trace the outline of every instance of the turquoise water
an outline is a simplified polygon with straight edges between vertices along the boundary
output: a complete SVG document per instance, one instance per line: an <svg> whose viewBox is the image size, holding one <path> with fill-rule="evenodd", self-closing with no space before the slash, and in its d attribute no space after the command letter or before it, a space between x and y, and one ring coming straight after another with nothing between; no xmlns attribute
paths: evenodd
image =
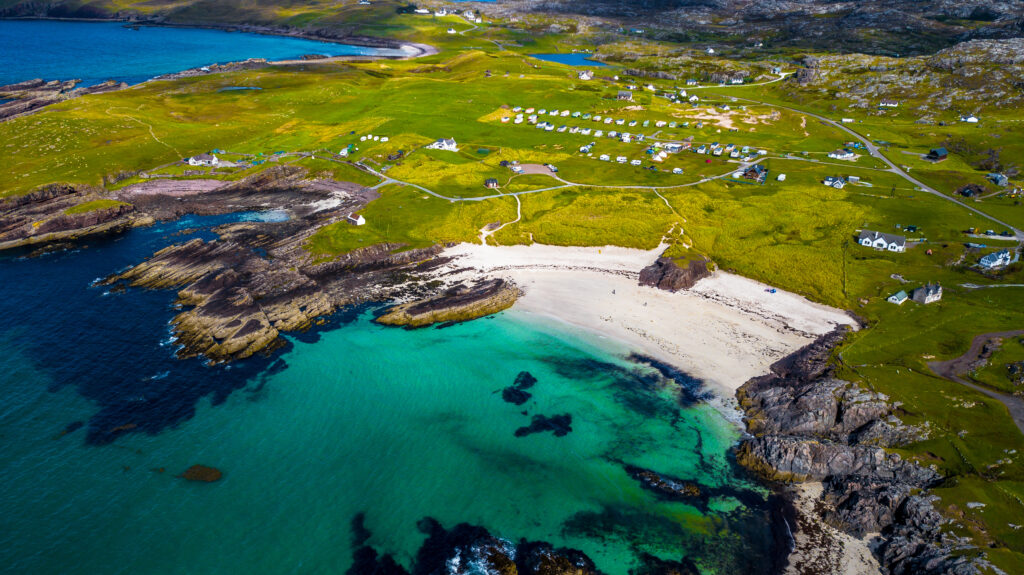
<svg viewBox="0 0 1024 575"><path fill-rule="evenodd" d="M693 560L712 573L766 573L770 539L766 506L723 494L704 508L662 500L641 488L623 469L626 464L749 494L762 492L736 470L727 453L738 432L708 405L691 405L675 382L625 358L628 349L517 311L444 329L405 330L374 325L370 309L334 315L325 329L295 337L278 357L218 366L174 359L166 323L173 315L173 293L132 289L120 294L90 283L189 233L211 239L209 228L224 218L188 218L104 240L92 240L90 248L32 259L0 258L0 313L7 319L0 329L0 436L5 444L0 460L0 569L14 573L339 573L352 564L350 521L361 512L372 535L368 543L408 567L424 537L416 522L430 516L448 527L468 521L510 540L525 538L581 549L609 575L625 575L640 553ZM559 438L547 431L517 438L515 431L539 415L571 415L571 432ZM505 402L501 393L524 370L538 379L523 406ZM193 464L213 465L225 474L217 484L193 483L176 477Z"/></svg>
<svg viewBox="0 0 1024 575"><path fill-rule="evenodd" d="M591 54L583 53L544 53L542 54L531 54L532 57L543 60L574 66L586 66L597 67L606 66L606 64L599 61L590 59Z"/></svg>
<svg viewBox="0 0 1024 575"><path fill-rule="evenodd" d="M88 22L33 20L0 20L0 85L38 78L49 80L82 79L84 85L93 85L109 79L131 83L141 82L159 75L211 64L258 58L274 60L298 58L305 54L346 55L365 55L395 53L395 51L285 37L188 28L147 27L131 28L116 22Z"/></svg>

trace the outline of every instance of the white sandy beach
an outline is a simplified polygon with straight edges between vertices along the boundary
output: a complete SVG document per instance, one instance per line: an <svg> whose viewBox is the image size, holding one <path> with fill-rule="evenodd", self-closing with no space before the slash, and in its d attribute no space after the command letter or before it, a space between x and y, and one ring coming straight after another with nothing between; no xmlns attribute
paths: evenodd
<svg viewBox="0 0 1024 575"><path fill-rule="evenodd" d="M708 383L727 401L732 401L735 390L751 377L767 373L771 364L841 324L855 324L845 312L814 303L788 292L767 293L763 284L723 271L700 281L692 290L673 293L638 285L639 270L655 261L664 247L649 251L615 247L587 248L538 245L524 246L490 246L462 243L444 252L456 258L447 271L469 268L456 276L462 280L484 273L513 280L525 293L512 309L544 315L622 342L635 350L667 362Z"/></svg>

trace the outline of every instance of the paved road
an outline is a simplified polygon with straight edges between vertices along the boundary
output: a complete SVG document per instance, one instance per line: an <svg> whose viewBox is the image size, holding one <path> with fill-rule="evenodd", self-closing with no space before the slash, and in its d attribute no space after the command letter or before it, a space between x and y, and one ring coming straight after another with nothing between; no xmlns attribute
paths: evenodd
<svg viewBox="0 0 1024 575"><path fill-rule="evenodd" d="M888 171L898 175L926 192L959 205L982 217L994 222L1012 231L1019 242L1024 242L1024 232L1005 222L977 210L965 203L941 192L912 177L898 166L882 153L878 146L862 135L843 124L820 115L791 107L744 98L731 96L744 101L784 109L815 118L852 136L863 144L870 155L886 163L889 167Z"/></svg>
<svg viewBox="0 0 1024 575"><path fill-rule="evenodd" d="M951 360L939 362L931 362L927 365L935 373L945 378L975 390L1001 402L1008 410L1010 415L1019 429L1024 435L1024 400L1017 397L994 391L965 380L961 376L969 370L970 364L976 360L980 354L985 343L992 338L1006 338L1024 335L1024 330L1011 330L1013 331L996 332L979 335L974 338L968 351L961 356Z"/></svg>

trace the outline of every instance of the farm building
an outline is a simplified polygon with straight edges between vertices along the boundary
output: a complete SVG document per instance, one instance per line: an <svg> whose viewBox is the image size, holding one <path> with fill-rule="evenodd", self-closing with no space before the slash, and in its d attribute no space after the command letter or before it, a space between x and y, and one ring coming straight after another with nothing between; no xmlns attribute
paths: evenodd
<svg viewBox="0 0 1024 575"><path fill-rule="evenodd" d="M948 151L943 147L939 147L941 148L931 149L925 158L934 162L945 161L948 157Z"/></svg>
<svg viewBox="0 0 1024 575"><path fill-rule="evenodd" d="M828 154L828 157L834 159L847 160L851 160L855 158L854 152L848 149L838 149Z"/></svg>
<svg viewBox="0 0 1024 575"><path fill-rule="evenodd" d="M888 297L887 301L896 305L900 305L909 299L908 295L905 291L901 290L900 291Z"/></svg>
<svg viewBox="0 0 1024 575"><path fill-rule="evenodd" d="M351 224L358 226L364 225L366 222L365 218L361 214L351 213L347 216L346 220Z"/></svg>
<svg viewBox="0 0 1024 575"><path fill-rule="evenodd" d="M633 101L633 96L632 91L626 90L620 90L617 95L617 99L621 101Z"/></svg>
<svg viewBox="0 0 1024 575"><path fill-rule="evenodd" d="M880 107L895 108L899 106L899 102L895 100L889 99L883 99L880 103Z"/></svg>
<svg viewBox="0 0 1024 575"><path fill-rule="evenodd" d="M486 179L484 184L486 188L495 189L499 187L499 183L497 179L493 178Z"/></svg>

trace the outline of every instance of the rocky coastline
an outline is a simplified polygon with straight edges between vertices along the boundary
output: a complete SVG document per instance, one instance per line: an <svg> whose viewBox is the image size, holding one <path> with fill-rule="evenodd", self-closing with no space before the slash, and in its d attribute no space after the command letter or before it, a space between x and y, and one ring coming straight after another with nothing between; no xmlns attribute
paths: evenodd
<svg viewBox="0 0 1024 575"><path fill-rule="evenodd" d="M60 249L75 241L98 235L118 233L159 220L173 220L186 214L211 215L278 209L289 217L227 223L216 227L217 241L196 239L162 248L147 260L104 279L104 283L116 286L176 290L179 312L172 321L181 357L201 356L216 362L240 359L278 348L282 332L305 330L341 308L371 302L406 301L384 312L379 323L417 327L435 323L463 321L496 313L513 305L519 292L511 283L500 279L471 282L455 286L419 278L447 261L439 255L444 246L407 250L397 243L364 247L331 260L318 260L305 248L309 238L323 226L340 222L378 196L375 191L356 184L319 179L298 167L282 165L235 183L226 183L194 193L130 186L113 193L87 186L53 185L0 203L0 250L35 244ZM80 205L98 208L77 214Z"/></svg>
<svg viewBox="0 0 1024 575"><path fill-rule="evenodd" d="M772 373L750 380L736 392L750 434L736 448L737 461L765 480L774 482L784 491L791 493L793 483L820 482L824 490L810 503L823 524L855 538L870 538L869 545L883 572L892 575L926 574L961 575L980 573L986 561L965 551L973 549L970 543L942 531L944 520L935 508L927 490L940 484L943 478L935 471L887 451L926 438L929 428L905 426L896 416L900 407L885 396L837 378L829 362L833 350L846 336L845 327L826 335L772 366ZM814 555L814 549L800 548L799 542L791 557L789 573L827 573L826 569L808 571L806 557ZM822 546L820 539L804 538L808 546Z"/></svg>
<svg viewBox="0 0 1024 575"><path fill-rule="evenodd" d="M11 100L0 104L0 122L33 113L47 106L82 96L120 90L129 86L125 83L110 80L96 85L85 87L77 87L81 80L54 81L46 81L42 79L34 79L12 84L0 86L0 100Z"/></svg>

